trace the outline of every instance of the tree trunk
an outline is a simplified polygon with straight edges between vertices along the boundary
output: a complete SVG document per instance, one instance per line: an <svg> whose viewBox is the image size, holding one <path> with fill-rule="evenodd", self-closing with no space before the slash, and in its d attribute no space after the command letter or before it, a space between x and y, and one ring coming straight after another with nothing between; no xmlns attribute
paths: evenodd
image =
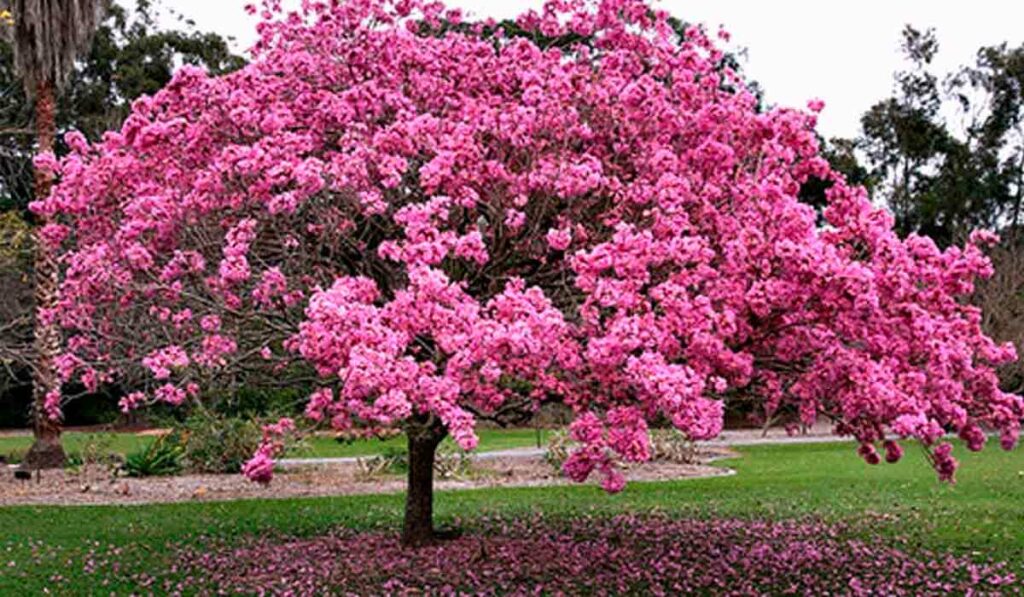
<svg viewBox="0 0 1024 597"><path fill-rule="evenodd" d="M436 423L410 426L406 430L408 441L408 478L404 524L401 540L403 545L409 547L420 547L434 543L437 537L434 530L432 513L434 461L437 447L446 434L444 427Z"/></svg>
<svg viewBox="0 0 1024 597"><path fill-rule="evenodd" d="M45 408L46 395L53 389L59 389L60 384L54 368L54 361L60 350L60 332L54 323L45 323L40 316L43 310L55 307L59 288L59 274L56 256L38 237L35 244L34 282L36 317L34 330L36 359L33 382L33 428L35 441L22 463L24 467L32 469L61 467L65 458L60 438L61 428L59 422L50 419ZM41 81L37 90L35 120L38 139L38 152L48 152L53 150L56 131L54 86L49 82ZM52 184L50 174L35 170L35 198L40 201L49 194ZM44 218L40 226L47 224Z"/></svg>

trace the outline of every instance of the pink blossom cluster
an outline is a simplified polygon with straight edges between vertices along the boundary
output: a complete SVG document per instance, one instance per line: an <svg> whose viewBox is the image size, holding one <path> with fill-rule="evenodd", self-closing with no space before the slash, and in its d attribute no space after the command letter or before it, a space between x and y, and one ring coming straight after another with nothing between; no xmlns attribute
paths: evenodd
<svg viewBox="0 0 1024 597"><path fill-rule="evenodd" d="M483 520L474 531L456 540L417 550L403 549L394 535L340 530L322 537L286 539L256 538L241 546L208 545L179 551L175 569L185 574L181 585L170 584L184 595L210 588L229 593L316 595L342 590L354 594L398 595L413 592L455 595L622 594L807 595L1008 595L1021 593L1016 563L973 562L970 558L908 548L903 541L852 532L848 528L817 522L772 522L757 520L686 520L624 515L611 518L584 518L563 523L540 518Z"/></svg>
<svg viewBox="0 0 1024 597"><path fill-rule="evenodd" d="M814 135L818 100L807 111L761 108L709 35L694 26L679 35L665 13L639 0L551 0L516 20L520 30L569 41L546 49L493 23L463 23L440 3L415 0L355 0L343 3L305 2L300 12L283 14L269 1L250 65L220 78L186 65L160 93L138 100L123 126L92 145L75 135L67 158L39 160L60 178L51 196L31 207L58 222L45 236L63 247L64 278L60 307L49 314L70 336L65 377L149 371L147 395L176 404L194 393L187 388L219 371L315 369L324 381L309 401L309 416L339 428L398 426L433 416L465 449L476 445L475 423L559 399L574 408L580 451L565 466L573 479L599 472L612 492L623 485L614 462L644 458L646 420L665 418L694 440L719 433L726 400L754 397L768 414L789 404L809 423L822 414L837 421L836 432L856 437L868 462L881 461L877 446L890 433L923 441L941 478L951 478L956 462L937 440L952 430L980 449L979 430L998 430L1003 448L1016 445L1024 409L1021 398L1000 390L993 367L1017 358L1013 345L998 345L981 331L981 313L965 299L992 269L982 250L998 238L978 231L966 246L940 251L928 238L896 236L892 218L827 166ZM798 200L799 188L813 176L830 184L822 217ZM883 444L887 461L900 457L899 445ZM268 476L264 461L253 476Z"/></svg>
<svg viewBox="0 0 1024 597"><path fill-rule="evenodd" d="M253 481L264 484L269 483L273 477L274 457L280 454L284 448L284 439L287 434L295 430L295 425L293 420L289 418L282 418L278 422L269 424L263 426L263 436L260 444L254 456L243 464L242 472L245 476Z"/></svg>
<svg viewBox="0 0 1024 597"><path fill-rule="evenodd" d="M61 421L63 418L63 414L61 406L61 393L59 389L55 389L47 392L44 398L43 409L46 416L49 420L57 422Z"/></svg>
<svg viewBox="0 0 1024 597"><path fill-rule="evenodd" d="M180 346L172 345L153 352L142 359L142 365L151 371L154 378L160 380L170 378L173 369L179 369L187 367L190 363L190 359L187 353Z"/></svg>

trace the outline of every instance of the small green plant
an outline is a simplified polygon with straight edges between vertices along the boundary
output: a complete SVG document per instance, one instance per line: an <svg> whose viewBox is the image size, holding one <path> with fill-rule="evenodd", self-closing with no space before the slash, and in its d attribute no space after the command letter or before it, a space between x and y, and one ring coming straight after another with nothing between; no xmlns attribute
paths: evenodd
<svg viewBox="0 0 1024 597"><path fill-rule="evenodd" d="M88 467L107 466L116 469L123 461L123 457L112 449L113 436L106 434L88 434L77 451L70 451L65 455L64 468L71 471L79 471Z"/></svg>
<svg viewBox="0 0 1024 597"><path fill-rule="evenodd" d="M72 470L80 469L86 464L81 452L74 451L72 452L66 452L64 462L64 468Z"/></svg>
<svg viewBox="0 0 1024 597"><path fill-rule="evenodd" d="M125 459L123 466L124 473L130 477L168 476L179 473L183 469L182 462L185 451L180 435L176 432L159 437L144 449L130 454Z"/></svg>
<svg viewBox="0 0 1024 597"><path fill-rule="evenodd" d="M6 459L6 463L11 465L15 465L20 464L24 459L27 449L25 448L16 448L10 450L4 455Z"/></svg>

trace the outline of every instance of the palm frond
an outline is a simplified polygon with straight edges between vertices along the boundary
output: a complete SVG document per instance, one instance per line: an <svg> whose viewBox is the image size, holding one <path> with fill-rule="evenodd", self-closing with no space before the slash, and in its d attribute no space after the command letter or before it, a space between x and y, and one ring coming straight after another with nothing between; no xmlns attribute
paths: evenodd
<svg viewBox="0 0 1024 597"><path fill-rule="evenodd" d="M27 96L33 96L40 82L48 82L59 88L67 79L75 64L76 59L88 49L94 31L109 6L109 0L0 0L0 9L6 9L10 11L13 24L4 27L11 30L8 36L14 48L15 68L22 79Z"/></svg>

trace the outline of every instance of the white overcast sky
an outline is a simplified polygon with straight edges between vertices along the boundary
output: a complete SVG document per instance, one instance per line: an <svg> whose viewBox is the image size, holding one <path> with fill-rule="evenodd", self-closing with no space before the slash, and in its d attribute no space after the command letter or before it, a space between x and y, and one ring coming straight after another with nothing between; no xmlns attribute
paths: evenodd
<svg viewBox="0 0 1024 597"><path fill-rule="evenodd" d="M892 91L893 73L901 67L900 32L907 22L920 28L936 27L941 49L936 61L936 71L942 73L972 61L978 47L1006 42L1016 46L1024 43L1024 0L859 0L661 0L657 4L687 22L704 22L712 31L722 24L732 35L732 46L749 50L745 64L746 72L763 85L768 103L803 107L809 99L819 97L827 102L818 127L825 136L852 136L858 132L860 114ZM255 20L244 13L243 6L251 0L163 0L163 6L195 21L197 28L235 37L237 51L245 50L255 38ZM478 17L508 18L541 5L542 0L447 0L448 6L457 6ZM298 0L285 0L285 6L298 6Z"/></svg>

